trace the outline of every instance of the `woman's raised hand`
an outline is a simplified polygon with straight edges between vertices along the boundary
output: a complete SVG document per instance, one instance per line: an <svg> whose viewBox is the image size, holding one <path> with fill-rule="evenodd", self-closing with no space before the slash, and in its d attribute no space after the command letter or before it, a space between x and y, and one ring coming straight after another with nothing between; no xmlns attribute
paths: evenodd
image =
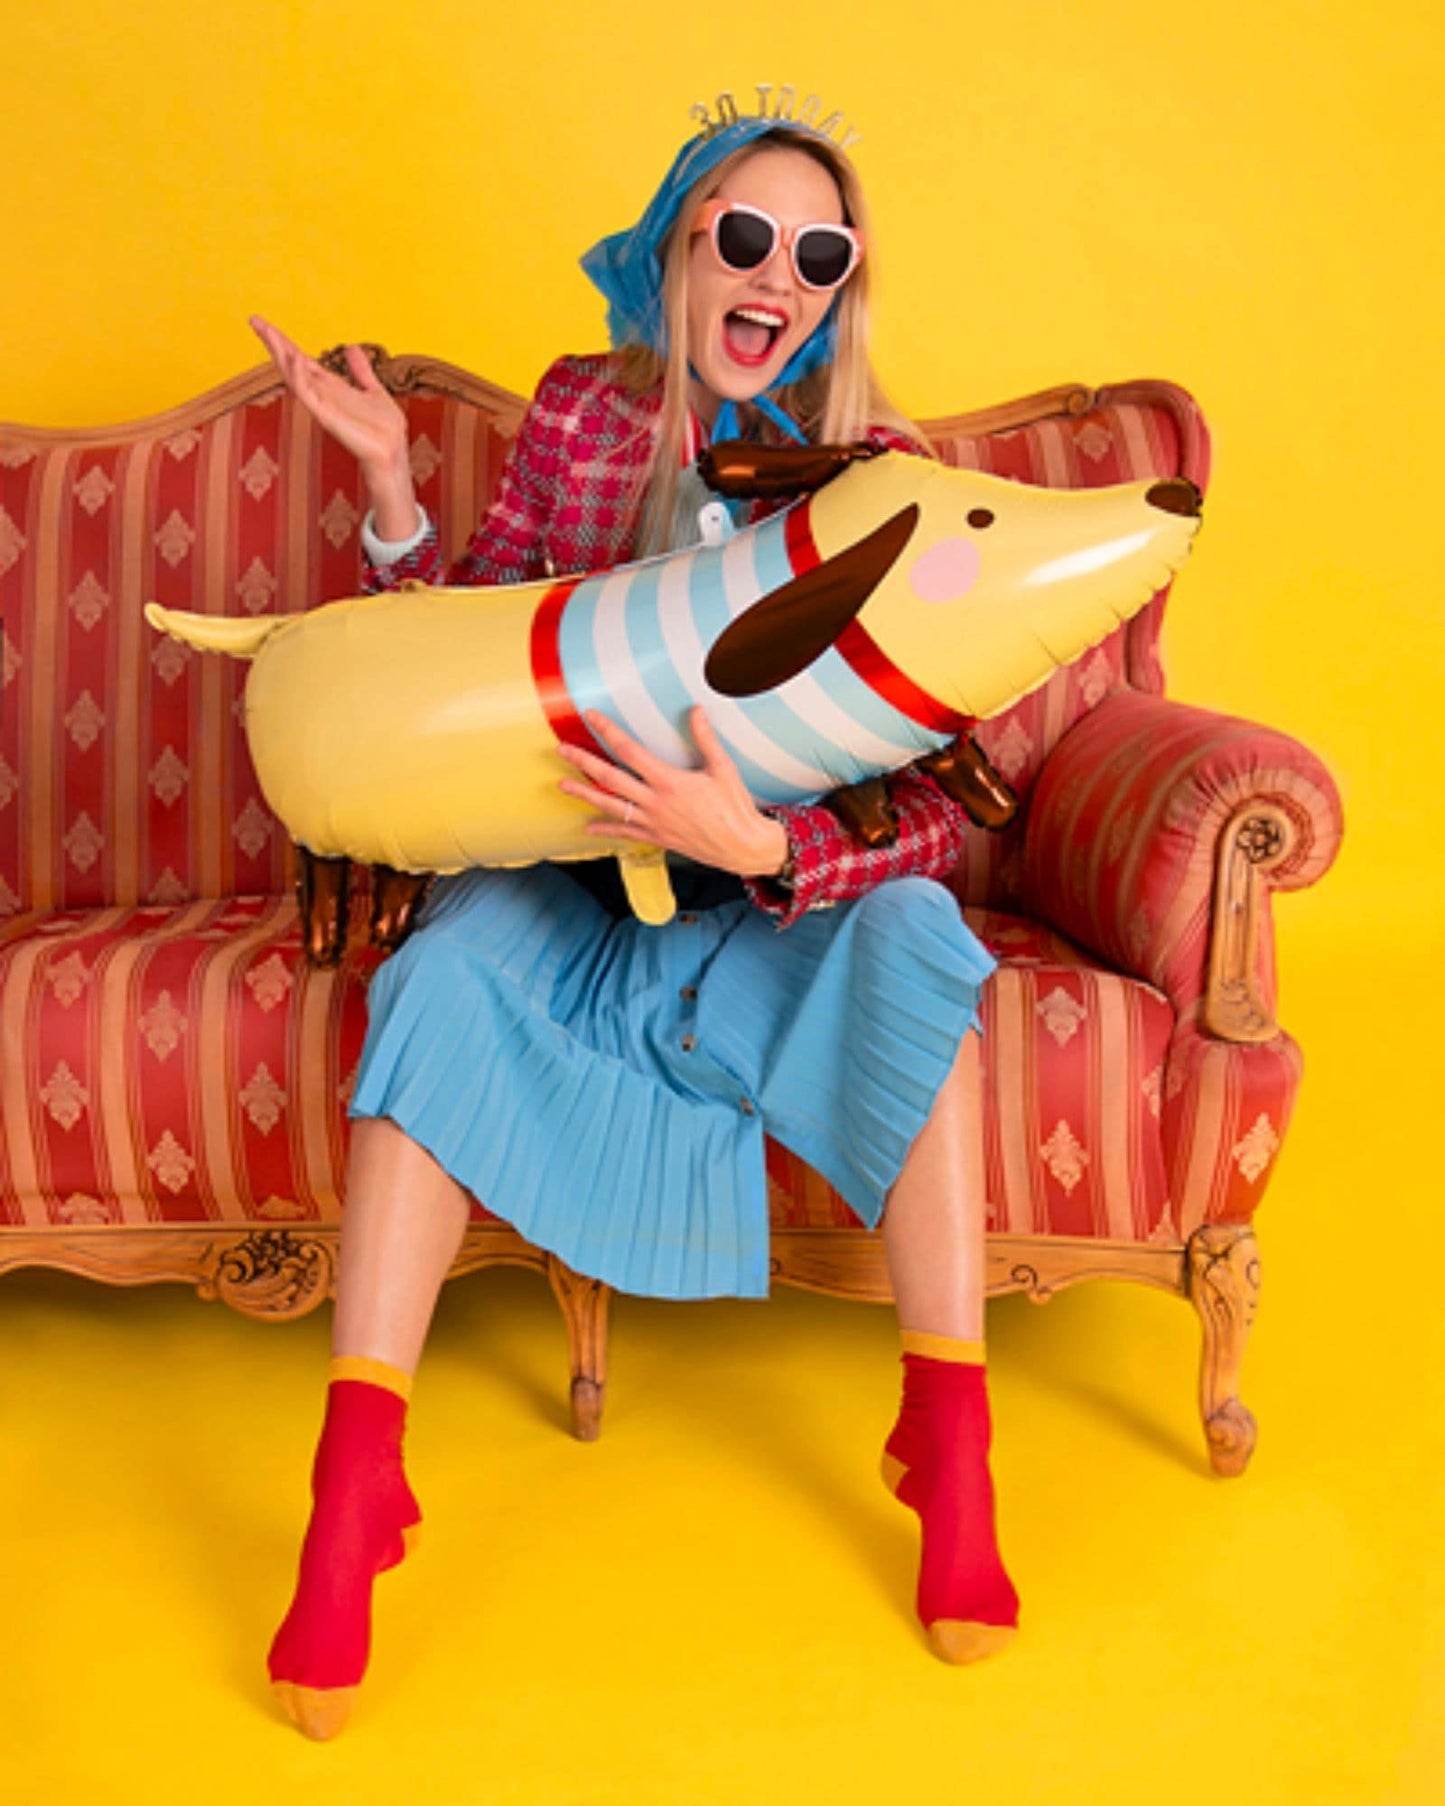
<svg viewBox="0 0 1445 1806"><path fill-rule="evenodd" d="M357 458L375 510L377 531L382 538L405 539L413 530L418 516L408 459L407 420L402 410L380 382L363 352L352 343L345 351L350 380L327 369L273 325L256 315L249 321L291 391L319 425Z"/></svg>

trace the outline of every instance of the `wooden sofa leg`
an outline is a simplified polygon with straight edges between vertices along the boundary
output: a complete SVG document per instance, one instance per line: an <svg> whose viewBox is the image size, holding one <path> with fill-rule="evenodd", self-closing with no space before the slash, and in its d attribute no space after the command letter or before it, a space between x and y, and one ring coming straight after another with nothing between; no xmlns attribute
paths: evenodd
<svg viewBox="0 0 1445 1806"><path fill-rule="evenodd" d="M1242 1474L1257 1442L1255 1419L1238 1397L1239 1378L1245 1343L1254 1319L1260 1286L1260 1258L1255 1234L1247 1224L1225 1223L1201 1226L1188 1243L1188 1292L1200 1317L1204 1336L1200 1388L1201 1413L1214 1472L1230 1478Z"/></svg>
<svg viewBox="0 0 1445 1806"><path fill-rule="evenodd" d="M547 1275L567 1321L572 1374L571 1389L571 1414L573 1435L587 1442L599 1438L605 1389L607 1338L611 1288L601 1282L579 1276L553 1256L547 1256Z"/></svg>

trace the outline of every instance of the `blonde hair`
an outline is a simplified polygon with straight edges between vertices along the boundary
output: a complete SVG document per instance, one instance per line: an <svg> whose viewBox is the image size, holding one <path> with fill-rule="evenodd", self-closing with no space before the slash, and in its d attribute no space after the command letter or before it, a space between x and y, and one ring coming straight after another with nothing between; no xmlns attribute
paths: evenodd
<svg viewBox="0 0 1445 1806"><path fill-rule="evenodd" d="M635 554L643 557L668 548L690 404L687 330L689 225L701 204L715 194L729 175L761 150L782 147L806 154L830 173L839 191L845 222L859 229L868 241L867 211L860 180L849 158L830 142L781 127L747 143L700 178L684 196L663 251L662 297L667 353L634 342L613 353L615 375L630 392L641 395L661 385L663 400L653 453L639 478L634 506L639 524ZM835 300L836 348L832 361L778 392L776 398L810 442L839 443L862 437L870 426L886 425L928 449L925 436L888 398L874 372L867 352L870 257L864 257ZM779 430L747 402L739 406L745 427L777 440Z"/></svg>

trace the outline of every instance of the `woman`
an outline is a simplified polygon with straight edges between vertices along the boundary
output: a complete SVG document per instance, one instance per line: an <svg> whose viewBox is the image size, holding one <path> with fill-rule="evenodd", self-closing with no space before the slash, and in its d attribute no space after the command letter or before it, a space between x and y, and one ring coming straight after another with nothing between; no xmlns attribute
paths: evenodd
<svg viewBox="0 0 1445 1806"><path fill-rule="evenodd" d="M822 805L759 809L700 708L690 718L699 768L666 765L599 715L587 719L607 757L563 746L561 789L595 809L597 835L667 848L682 911L665 929L638 925L607 892L608 864L466 874L437 884L415 933L372 982L368 1040L351 1108L355 1121L339 1266L331 1381L296 1596L271 1650L270 1675L303 1732L325 1738L341 1727L366 1664L373 1577L401 1560L421 1521L400 1460L406 1400L440 1285L461 1240L471 1194L577 1270L631 1291L674 1297L767 1292L764 1131L815 1164L884 1241L904 1339L904 1403L884 1453L884 1480L922 1519L918 1613L939 1656L966 1663L1004 1646L1017 1626L1017 1599L995 1544L983 1363L983 1203L971 1175L978 1148L976 997L992 966L942 885L965 831L959 809L917 770L891 782L901 833L890 849L856 848ZM448 582L493 583L600 567L700 538L696 450L709 438L877 439L919 449L874 382L865 352L867 245L856 175L831 140L806 126L758 117L726 121L684 147L637 227L598 244L583 264L608 299L613 355L554 364L533 399L495 502ZM359 459L373 503L363 534L372 589L441 576L436 539L411 487L404 418L353 347L350 383L325 371L265 321L254 323L294 393Z"/></svg>

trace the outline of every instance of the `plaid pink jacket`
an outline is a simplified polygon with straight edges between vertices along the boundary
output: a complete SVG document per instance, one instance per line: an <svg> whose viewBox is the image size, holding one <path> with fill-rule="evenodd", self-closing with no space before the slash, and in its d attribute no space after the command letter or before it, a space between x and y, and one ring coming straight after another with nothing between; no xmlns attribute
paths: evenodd
<svg viewBox="0 0 1445 1806"><path fill-rule="evenodd" d="M391 589L408 579L459 586L503 584L597 571L625 561L631 555L637 485L652 451L660 407L660 392L634 396L615 381L606 355L559 358L544 375L514 443L494 500L458 560L445 568L434 526L415 549L387 566L367 565L367 592ZM873 850L860 846L822 804L781 807L767 811L783 823L793 851L794 883L789 893L763 880L747 883L751 899L785 926L805 910L862 894L888 879L911 874L944 879L958 863L969 821L923 772L910 767L889 780L900 833L892 846ZM873 435L906 450L916 449L879 428Z"/></svg>

